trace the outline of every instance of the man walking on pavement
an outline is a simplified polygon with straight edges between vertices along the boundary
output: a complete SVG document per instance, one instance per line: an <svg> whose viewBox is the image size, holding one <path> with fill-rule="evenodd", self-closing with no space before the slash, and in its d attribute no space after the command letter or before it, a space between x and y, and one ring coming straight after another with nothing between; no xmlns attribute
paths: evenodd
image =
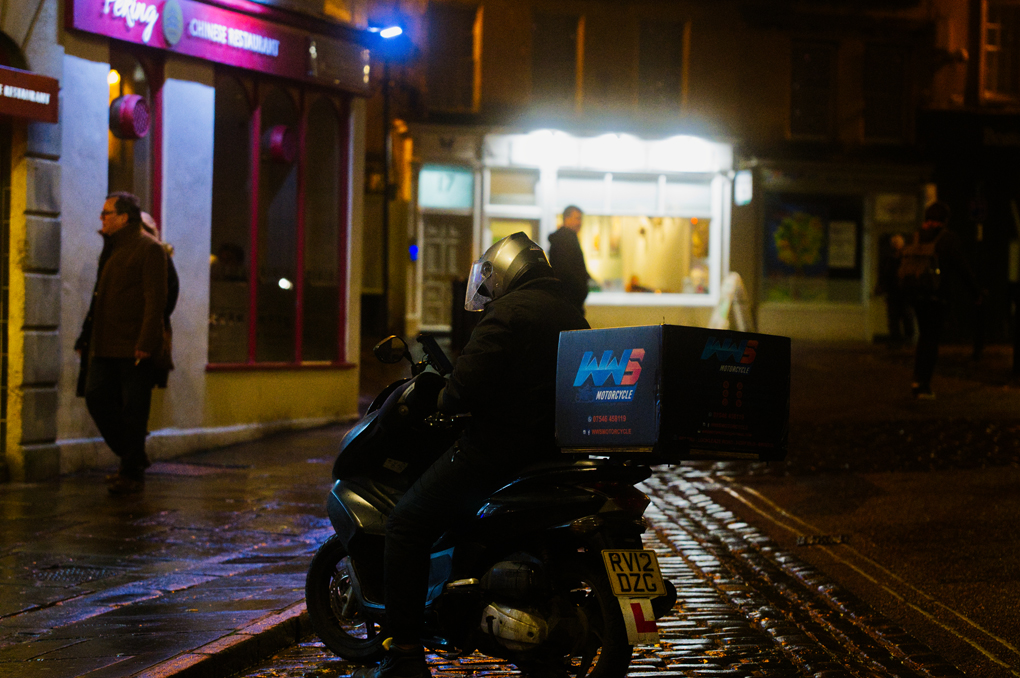
<svg viewBox="0 0 1020 678"><path fill-rule="evenodd" d="M564 283L568 291L568 301L576 307L584 316L584 303L588 293L588 282L591 278L586 267L585 258L578 239L578 234L581 228L583 213L577 206L571 205L564 209L562 226L549 237L548 257L555 277Z"/></svg>
<svg viewBox="0 0 1020 678"><path fill-rule="evenodd" d="M84 395L89 412L108 446L120 459L119 473L108 477L110 493L116 495L138 494L144 490L144 470L150 465L144 448L155 375L154 356L159 356L163 344L164 314L167 297L167 255L161 244L143 229L139 201L135 195L119 192L108 195L100 215L102 226L99 232L104 241L91 306L75 346L82 358L83 373L79 379L79 395Z"/></svg>

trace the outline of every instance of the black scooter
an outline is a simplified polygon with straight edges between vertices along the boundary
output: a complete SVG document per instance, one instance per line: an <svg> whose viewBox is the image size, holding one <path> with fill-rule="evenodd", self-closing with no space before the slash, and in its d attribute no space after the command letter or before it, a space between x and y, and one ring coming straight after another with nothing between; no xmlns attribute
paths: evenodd
<svg viewBox="0 0 1020 678"><path fill-rule="evenodd" d="M633 486L652 474L647 464L565 456L527 468L518 479L496 492L478 512L439 539L432 550L424 646L451 657L479 652L509 661L526 673L618 678L625 675L631 659L634 622L625 620L629 604L620 605L620 599L643 598L657 619L667 613L676 601L676 589L661 577L652 552L642 550L643 513L650 499ZM415 364L403 339L391 336L374 347L374 355L385 364L409 359L413 376L390 384L374 400L364 418L344 437L333 469L334 485L326 501L334 533L314 555L306 580L306 601L313 629L331 651L351 662L372 663L383 657L385 638L382 573L385 524L390 510L419 475L457 439L466 420L421 409L421 392L435 387L453 368L432 336L421 335L424 358Z"/></svg>

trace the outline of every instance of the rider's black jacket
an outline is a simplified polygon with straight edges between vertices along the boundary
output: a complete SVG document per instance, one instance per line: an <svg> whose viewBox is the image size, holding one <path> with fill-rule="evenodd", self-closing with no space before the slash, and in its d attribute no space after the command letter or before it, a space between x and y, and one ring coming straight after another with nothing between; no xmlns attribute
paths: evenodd
<svg viewBox="0 0 1020 678"><path fill-rule="evenodd" d="M479 454L494 455L519 462L535 460L554 451L554 420L556 364L559 332L589 328L588 323L569 299L564 284L553 277L537 277L517 285L499 298L488 303L484 313L457 361L442 400L442 409L452 412L471 412L471 424L460 442Z"/></svg>

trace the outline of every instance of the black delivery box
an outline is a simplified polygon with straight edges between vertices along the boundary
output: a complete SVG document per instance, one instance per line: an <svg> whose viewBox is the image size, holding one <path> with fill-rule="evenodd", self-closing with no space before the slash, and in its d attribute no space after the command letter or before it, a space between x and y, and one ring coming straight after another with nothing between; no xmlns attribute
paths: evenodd
<svg viewBox="0 0 1020 678"><path fill-rule="evenodd" d="M660 325L561 332L559 341L556 396L556 437L563 452L602 455L649 455L651 464L695 459L724 460L732 459L779 460L785 458L788 434L791 351L788 337L671 325Z"/></svg>

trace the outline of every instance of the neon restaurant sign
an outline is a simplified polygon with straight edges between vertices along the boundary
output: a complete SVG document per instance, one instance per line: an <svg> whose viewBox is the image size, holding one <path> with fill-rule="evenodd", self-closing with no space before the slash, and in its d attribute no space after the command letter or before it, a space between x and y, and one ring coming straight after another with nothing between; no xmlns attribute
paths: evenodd
<svg viewBox="0 0 1020 678"><path fill-rule="evenodd" d="M358 92L367 92L369 51L356 44L251 17L247 15L190 0L74 0L68 3L68 24L73 28L125 41L234 66L300 80L312 81ZM328 64L322 57L329 54Z"/></svg>

